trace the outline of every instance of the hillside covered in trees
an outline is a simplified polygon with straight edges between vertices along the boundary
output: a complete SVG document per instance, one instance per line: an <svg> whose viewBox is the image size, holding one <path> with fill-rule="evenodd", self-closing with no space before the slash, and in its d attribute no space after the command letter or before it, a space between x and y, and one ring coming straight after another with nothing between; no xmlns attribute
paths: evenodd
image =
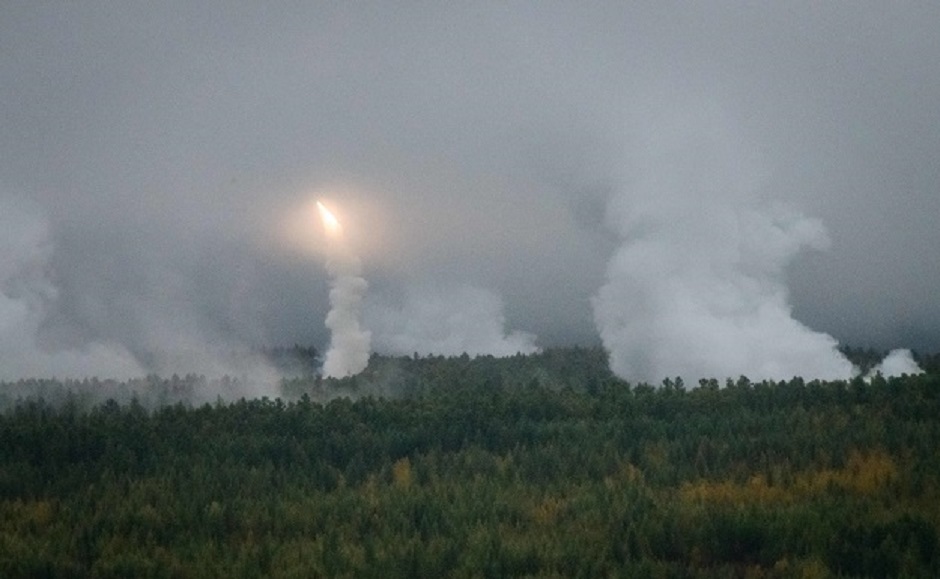
<svg viewBox="0 0 940 579"><path fill-rule="evenodd" d="M34 381L0 384L0 576L113 577L145 576L568 577L639 576L762 577L940 576L940 376L933 367L924 375L832 382L793 379L785 382L668 380L657 386L624 383L609 372L602 350L560 349L509 358L373 358L362 376L326 381L310 373L282 382L282 398L233 399L225 394L251 390L236 379L210 380L197 376L143 379L134 383Z"/></svg>

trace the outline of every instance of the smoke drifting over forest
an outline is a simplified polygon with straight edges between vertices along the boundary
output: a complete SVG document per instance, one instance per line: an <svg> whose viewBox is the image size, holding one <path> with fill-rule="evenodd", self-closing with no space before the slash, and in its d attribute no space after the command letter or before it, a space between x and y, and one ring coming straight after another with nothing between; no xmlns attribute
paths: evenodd
<svg viewBox="0 0 940 579"><path fill-rule="evenodd" d="M102 372L122 378L140 375L144 370L122 345L91 342L78 349L59 349L53 344L43 344L40 330L48 315L50 306L58 297L58 290L50 278L49 265L51 248L47 223L32 212L5 201L0 203L0 246L3 250L0 257L0 379L34 376L79 375L92 376Z"/></svg>
<svg viewBox="0 0 940 579"><path fill-rule="evenodd" d="M721 377L744 375L759 379L784 379L803 374L824 379L847 379L854 373L851 363L838 352L835 338L813 330L794 319L785 282L786 267L804 249L825 250L830 243L822 222L758 198L759 171L747 163L749 150L735 146L740 140L722 130L727 124L703 114L693 118L678 111L669 119L657 119L656 139L642 145L632 182L610 201L608 219L622 243L608 263L606 281L594 301L596 322L605 347L610 351L612 369L623 377L655 383L666 376Z"/></svg>
<svg viewBox="0 0 940 579"><path fill-rule="evenodd" d="M485 354L497 356L509 356L519 353L528 354L537 351L534 335L518 330L507 332L503 304L498 296L484 289L467 286L447 289L415 288L410 290L403 304L398 306L376 303L371 306L368 318L370 326L376 329L377 340L376 347L385 352L402 355L429 353L456 356L465 353L471 356Z"/></svg>
<svg viewBox="0 0 940 579"><path fill-rule="evenodd" d="M937 251L940 246L940 177L934 157L940 146L940 11L932 6L884 6L879 2L739 5L599 2L587 6L551 1L502 5L374 6L314 2L285 9L246 2L127 5L23 3L0 8L0 256L0 379L31 375L127 377L152 372L250 375L267 384L278 375L263 359L226 355L260 346L311 344L325 352L350 307L362 307L361 326L353 332L358 367L370 348L378 353L508 354L559 345L604 344L619 375L652 382L668 376L845 377L854 372L835 344L940 351ZM322 237L292 245L284 241L295 214L323 193L335 204L361 269L342 279L329 269ZM300 229L320 227L305 216Z"/></svg>
<svg viewBox="0 0 940 579"><path fill-rule="evenodd" d="M905 349L897 349L888 353L882 362L872 369L869 376L873 376L880 373L884 377L900 376L906 374L911 375L920 374L922 370L913 358L910 351Z"/></svg>

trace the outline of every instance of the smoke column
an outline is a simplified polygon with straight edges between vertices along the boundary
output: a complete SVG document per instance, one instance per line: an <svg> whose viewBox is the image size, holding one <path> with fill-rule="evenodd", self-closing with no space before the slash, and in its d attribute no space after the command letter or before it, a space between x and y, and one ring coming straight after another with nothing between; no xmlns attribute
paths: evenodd
<svg viewBox="0 0 940 579"><path fill-rule="evenodd" d="M902 376L903 374L914 375L923 373L923 371L915 361L910 350L904 349L895 349L888 353L881 363L871 370L866 378L870 379L879 373L885 378Z"/></svg>
<svg viewBox="0 0 940 579"><path fill-rule="evenodd" d="M330 301L331 308L325 320L325 325L331 332L331 340L323 365L323 375L329 377L343 377L359 373L367 366L370 352L371 333L361 327L360 322L363 299L368 286L361 274L361 265L357 257L351 253L342 241L342 229L336 217L319 202L316 203L329 239L327 268L331 278Z"/></svg>
<svg viewBox="0 0 940 579"><path fill-rule="evenodd" d="M44 217L31 208L24 208L0 198L0 380L12 380L28 377L41 377L78 378L96 376L123 379L144 375L144 370L128 350L121 345L89 338L75 344L58 344L54 336L44 335L43 329L48 320L49 312L60 298L60 291L54 282L54 272L51 267L53 248L52 238L48 223Z"/></svg>
<svg viewBox="0 0 940 579"><path fill-rule="evenodd" d="M824 379L846 379L855 372L850 362L837 351L837 341L829 335L814 331L792 317L785 280L785 268L804 248L825 249L830 242L821 222L758 197L761 172L750 165L753 147L743 146L741 137L728 131L725 118L700 106L689 106L686 111L672 111L647 128L647 137L628 183L609 201L607 221L621 243L608 263L605 282L593 300L594 318L614 371L626 379L656 383L666 377L681 376L687 380L744 376L753 379L788 379L796 376Z"/></svg>

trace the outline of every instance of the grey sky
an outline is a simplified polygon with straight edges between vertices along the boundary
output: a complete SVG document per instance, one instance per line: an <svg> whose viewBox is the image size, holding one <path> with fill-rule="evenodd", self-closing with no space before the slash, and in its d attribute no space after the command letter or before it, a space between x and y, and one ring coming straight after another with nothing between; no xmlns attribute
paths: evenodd
<svg viewBox="0 0 940 579"><path fill-rule="evenodd" d="M55 295L46 299L37 326L37 343L48 351L100 343L123 345L146 365L146 352L180 340L218 344L324 343L328 291L323 259L283 246L284 217L320 193L333 202L358 246L374 300L405 305L419 287L481 288L503 301L507 330L536 334L540 345L598 342L591 306L619 240L605 215L611 198L630 198L643 174L679 172L675 202L707 213L711 199L696 179L747 188L747 199L780 203L824 223L831 241L829 250L800 252L785 270L795 319L851 344L940 350L940 266L940 162L940 5L927 2L492 2L306 2L276 3L232 2L6 2L0 10L0 198L46 224L51 255L42 263ZM650 159L647 149L661 141L686 143L672 159Z"/></svg>

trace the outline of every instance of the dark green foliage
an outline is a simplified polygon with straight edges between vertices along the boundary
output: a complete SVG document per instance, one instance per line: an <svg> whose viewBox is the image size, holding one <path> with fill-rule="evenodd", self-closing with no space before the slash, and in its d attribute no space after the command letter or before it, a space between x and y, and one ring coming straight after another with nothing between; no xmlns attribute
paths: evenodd
<svg viewBox="0 0 940 579"><path fill-rule="evenodd" d="M868 524L849 523L833 537L828 553L829 566L845 574L896 577L902 571L905 556L914 569L935 569L936 554L938 538L936 528L918 515L906 514L899 518L885 523Z"/></svg>
<svg viewBox="0 0 940 579"><path fill-rule="evenodd" d="M871 381L752 383L743 377L722 387L707 378L693 388L671 379L658 388L624 383L611 375L601 351L576 349L509 358L373 358L366 373L354 382L304 378L291 381L297 399L146 407L136 402L90 404L81 391L50 383L57 401L21 400L0 415L0 577L60 576L298 576L428 577L581 576L937 576L940 572L940 376L933 374ZM176 378L181 389L212 386L201 377ZM395 398L363 397L363 392L394 392ZM151 377L148 383L158 388L174 383ZM329 399L336 391L360 396Z"/></svg>

